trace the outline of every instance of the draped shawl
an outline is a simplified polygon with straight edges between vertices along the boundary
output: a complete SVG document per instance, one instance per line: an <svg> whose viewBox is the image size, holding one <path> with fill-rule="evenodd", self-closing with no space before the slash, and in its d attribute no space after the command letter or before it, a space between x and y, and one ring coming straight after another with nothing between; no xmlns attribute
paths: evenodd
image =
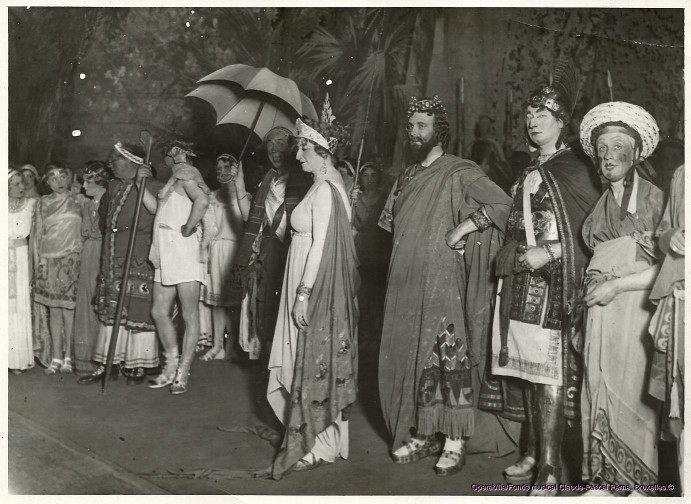
<svg viewBox="0 0 691 504"><path fill-rule="evenodd" d="M394 241L390 266L379 365L379 387L383 414L396 446L410 438L410 430L416 423L416 397L423 369L432 351L437 336L450 324L454 324L456 337L461 339L474 366L484 365L488 327L491 316L493 291L490 276L491 259L500 247L500 229L504 228L510 207L510 198L493 183L475 163L450 155L443 155L421 171L412 166L404 172L397 185L400 190L393 207ZM464 256L448 247L445 240L445 234L480 208L484 209L496 227L468 234ZM474 415L472 408L467 414Z"/></svg>
<svg viewBox="0 0 691 504"><path fill-rule="evenodd" d="M307 329L299 333L291 397L283 445L274 462L271 477L278 479L314 447L316 436L333 423L341 412L355 401L357 392L357 325L359 313L356 297L360 281L356 256L349 219L342 198L334 185L329 182L332 193L332 209L319 268L311 293L307 316L310 323Z"/></svg>

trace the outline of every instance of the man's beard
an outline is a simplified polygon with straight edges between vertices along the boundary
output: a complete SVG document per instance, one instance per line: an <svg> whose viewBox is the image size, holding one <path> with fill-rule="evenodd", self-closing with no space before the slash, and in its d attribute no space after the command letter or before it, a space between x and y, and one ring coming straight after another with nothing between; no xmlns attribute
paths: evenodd
<svg viewBox="0 0 691 504"><path fill-rule="evenodd" d="M438 143L436 136L435 134L431 139L427 140L417 137L422 143L418 144L413 143L409 136L409 147L414 157L419 161L424 159L429 153Z"/></svg>

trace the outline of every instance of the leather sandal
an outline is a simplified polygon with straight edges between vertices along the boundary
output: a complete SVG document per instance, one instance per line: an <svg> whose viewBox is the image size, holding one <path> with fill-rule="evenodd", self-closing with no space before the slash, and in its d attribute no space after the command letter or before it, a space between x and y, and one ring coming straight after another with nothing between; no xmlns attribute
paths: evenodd
<svg viewBox="0 0 691 504"><path fill-rule="evenodd" d="M210 349L203 355L199 358L200 361L207 362L214 360L221 360L225 359L225 351L222 347L220 348L214 348L216 347Z"/></svg>
<svg viewBox="0 0 691 504"><path fill-rule="evenodd" d="M437 475L443 477L452 475L460 471L464 467L466 459L466 453L465 446L463 446L460 452L454 451L444 450L434 468ZM452 462L452 465L446 465L441 467L437 464L442 461L448 461Z"/></svg>
<svg viewBox="0 0 691 504"><path fill-rule="evenodd" d="M531 483L535 476L535 472L536 462L535 458L529 455L525 455L519 459L516 463L508 467L504 471L504 477L509 483L522 484Z"/></svg>
<svg viewBox="0 0 691 504"><path fill-rule="evenodd" d="M424 441L413 437L409 442L404 444L401 448L392 453L392 458L395 463L400 464L405 464L412 463L429 456L439 454L442 450L442 443L435 438L431 437Z"/></svg>
<svg viewBox="0 0 691 504"><path fill-rule="evenodd" d="M61 359L53 358L50 364L44 371L45 374L50 375L54 375L58 373L63 363Z"/></svg>
<svg viewBox="0 0 691 504"><path fill-rule="evenodd" d="M146 378L146 375L143 367L136 367L127 377L127 385L138 385L144 382Z"/></svg>
<svg viewBox="0 0 691 504"><path fill-rule="evenodd" d="M59 370L61 374L69 374L73 373L73 368L72 364L71 359L70 357L66 357L61 365Z"/></svg>
<svg viewBox="0 0 691 504"><path fill-rule="evenodd" d="M309 471L314 469L318 467L330 463L323 459L315 460L315 455L310 451L305 457L301 458L294 466L293 470L297 472L305 471Z"/></svg>

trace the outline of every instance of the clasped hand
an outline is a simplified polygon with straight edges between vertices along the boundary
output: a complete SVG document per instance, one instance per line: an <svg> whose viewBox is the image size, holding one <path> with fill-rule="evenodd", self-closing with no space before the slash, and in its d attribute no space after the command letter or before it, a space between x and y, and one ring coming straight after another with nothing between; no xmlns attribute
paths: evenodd
<svg viewBox="0 0 691 504"><path fill-rule="evenodd" d="M547 265L549 261L549 257L546 251L541 247L535 246L519 245L517 251L517 263L521 266L531 271L537 270Z"/></svg>
<svg viewBox="0 0 691 504"><path fill-rule="evenodd" d="M619 292L615 280L608 280L597 285L588 291L584 298L584 301L589 308L595 305L599 305L604 306L608 304L616 297Z"/></svg>

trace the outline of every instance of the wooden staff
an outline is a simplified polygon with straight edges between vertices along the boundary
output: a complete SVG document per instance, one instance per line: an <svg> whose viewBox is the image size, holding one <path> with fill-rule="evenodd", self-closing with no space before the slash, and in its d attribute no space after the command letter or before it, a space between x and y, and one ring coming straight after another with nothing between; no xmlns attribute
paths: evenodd
<svg viewBox="0 0 691 504"><path fill-rule="evenodd" d="M142 178L140 185L137 203L131 227L123 274L116 309L113 328L111 334L106 363L106 367L102 384L102 393L105 394L110 377L118 338L125 298L128 292L128 285L131 263L136 237L137 230L146 186L147 178ZM148 166L150 161L150 157L153 143L153 138L147 130L140 133L140 141L146 148L146 155L144 164Z"/></svg>
<svg viewBox="0 0 691 504"><path fill-rule="evenodd" d="M607 84L609 89L610 101L610 102L614 102L613 93L613 84L611 74L609 68L607 71Z"/></svg>

